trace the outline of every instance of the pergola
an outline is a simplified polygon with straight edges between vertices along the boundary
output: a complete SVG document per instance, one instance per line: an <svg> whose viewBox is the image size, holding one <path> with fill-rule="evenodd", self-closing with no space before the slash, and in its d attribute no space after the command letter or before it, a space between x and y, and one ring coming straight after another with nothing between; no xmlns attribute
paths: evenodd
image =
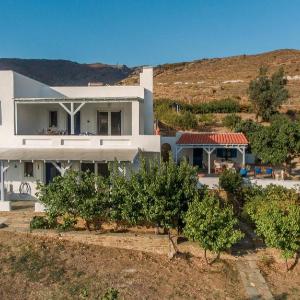
<svg viewBox="0 0 300 300"><path fill-rule="evenodd" d="M207 153L208 157L208 174L212 173L211 172L211 155L216 149L221 148L237 149L242 155L242 164L245 165L245 152L248 145L249 144L247 139L243 133L183 133L178 140L176 144L175 158L177 163L180 152L184 149L188 149L201 148Z"/></svg>

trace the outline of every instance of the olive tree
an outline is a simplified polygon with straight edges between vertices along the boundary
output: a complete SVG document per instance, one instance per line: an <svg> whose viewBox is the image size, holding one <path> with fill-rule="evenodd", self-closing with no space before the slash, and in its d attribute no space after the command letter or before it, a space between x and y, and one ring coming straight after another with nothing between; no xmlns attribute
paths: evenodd
<svg viewBox="0 0 300 300"><path fill-rule="evenodd" d="M204 255L207 263L209 263L207 257L207 250L217 254L216 258L209 264L211 264L220 257L220 252L228 249L237 242L244 236L242 232L235 228L238 222L237 218L234 215L232 207L221 203L220 199L214 194L207 192L203 199L195 198L190 204L185 219L186 224L184 230L184 234L189 239L198 242L200 246L204 249Z"/></svg>
<svg viewBox="0 0 300 300"><path fill-rule="evenodd" d="M277 71L270 77L267 74L268 69L265 67L261 67L259 71L259 75L255 79L250 82L248 91L250 100L258 118L260 115L264 121L268 121L270 118L287 99L288 99L289 95L287 90L285 87L287 81L284 75L284 70L281 68Z"/></svg>

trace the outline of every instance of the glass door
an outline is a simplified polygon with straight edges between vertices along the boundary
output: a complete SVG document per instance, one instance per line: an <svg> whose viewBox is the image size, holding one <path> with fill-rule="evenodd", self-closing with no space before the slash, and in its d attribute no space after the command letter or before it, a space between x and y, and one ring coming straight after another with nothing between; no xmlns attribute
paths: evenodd
<svg viewBox="0 0 300 300"><path fill-rule="evenodd" d="M98 120L98 126L97 131L98 135L108 135L108 112L98 112L97 116Z"/></svg>
<svg viewBox="0 0 300 300"><path fill-rule="evenodd" d="M121 135L121 112L111 112L111 135Z"/></svg>

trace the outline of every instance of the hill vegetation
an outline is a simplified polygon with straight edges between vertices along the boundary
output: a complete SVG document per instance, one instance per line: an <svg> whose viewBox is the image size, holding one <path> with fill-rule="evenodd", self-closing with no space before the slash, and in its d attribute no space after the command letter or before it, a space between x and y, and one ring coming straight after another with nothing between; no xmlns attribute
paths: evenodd
<svg viewBox="0 0 300 300"><path fill-rule="evenodd" d="M154 95L156 99L169 99L191 103L196 103L218 99L231 98L236 99L240 102L248 102L248 97L247 91L250 81L257 76L259 68L263 65L267 67L269 75L282 67L287 77L287 87L290 97L287 104L300 105L300 50L284 49L253 55L242 55L222 58L202 59L194 61L159 65L154 68ZM130 68L124 65L116 66L99 63L87 64L82 64L66 60L26 59L13 59L1 58L0 63L0 70L13 70L47 84L55 86L70 85L86 85L90 82L100 82L104 84L138 84L139 67Z"/></svg>
<svg viewBox="0 0 300 300"><path fill-rule="evenodd" d="M194 103L225 98L234 98L242 102L247 102L248 98L247 91L250 81L256 77L262 64L268 68L268 75L272 74L281 67L287 76L287 86L290 96L288 104L300 104L300 50L294 50L286 49L273 51L255 55L242 55L222 58L204 59L194 61L160 65L155 68L154 73L154 91L156 99L169 99ZM138 78L136 69L123 83L136 83Z"/></svg>

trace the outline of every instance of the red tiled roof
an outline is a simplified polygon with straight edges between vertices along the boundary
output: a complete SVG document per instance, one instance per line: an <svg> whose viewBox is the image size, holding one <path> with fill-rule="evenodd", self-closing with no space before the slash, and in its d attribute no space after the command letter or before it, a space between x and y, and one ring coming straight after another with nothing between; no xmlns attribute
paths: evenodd
<svg viewBox="0 0 300 300"><path fill-rule="evenodd" d="M232 144L235 145L239 145L239 144L243 145L248 144L248 140L247 139L243 133L183 133L179 139L176 143L177 144L189 144L189 145L193 144L210 145L215 144L228 145Z"/></svg>

